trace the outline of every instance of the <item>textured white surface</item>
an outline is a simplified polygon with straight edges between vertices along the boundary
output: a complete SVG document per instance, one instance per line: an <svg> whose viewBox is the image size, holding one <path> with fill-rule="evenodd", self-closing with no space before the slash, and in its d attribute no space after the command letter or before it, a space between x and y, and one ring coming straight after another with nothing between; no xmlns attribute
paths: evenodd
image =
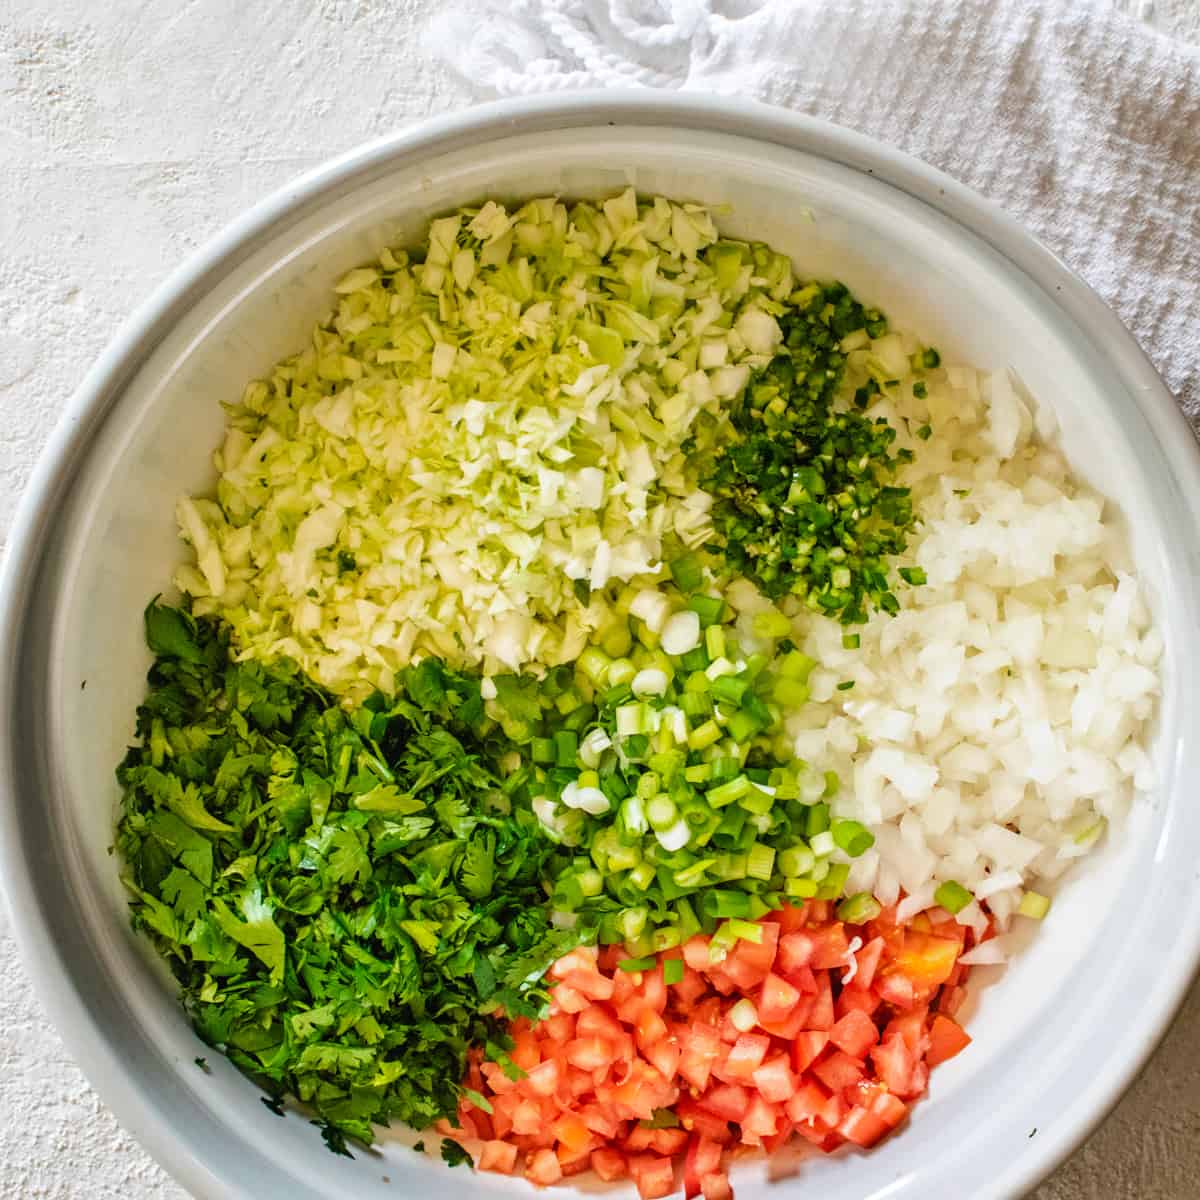
<svg viewBox="0 0 1200 1200"><path fill-rule="evenodd" d="M338 151L428 114L461 106L468 96L455 81L419 53L418 27L438 0L194 0L0 0L0 303L0 539L7 529L20 491L66 397L122 319L179 260L238 212L302 169ZM35 1002L0 916L0 1198L181 1200L183 1194L120 1129L75 1068ZM1191 1200L1200 1177L1200 992L1197 988L1156 1060L1103 1127L1037 1194L1037 1200ZM1200 42L1200 0L1122 0L1171 35Z"/></svg>

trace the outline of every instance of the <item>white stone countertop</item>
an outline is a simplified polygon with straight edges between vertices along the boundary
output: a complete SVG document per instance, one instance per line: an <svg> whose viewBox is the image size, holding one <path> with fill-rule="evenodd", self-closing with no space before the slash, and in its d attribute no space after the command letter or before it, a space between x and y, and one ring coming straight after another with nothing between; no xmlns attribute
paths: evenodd
<svg viewBox="0 0 1200 1200"><path fill-rule="evenodd" d="M421 57L417 32L436 0L0 0L0 488L0 546L31 468L68 395L122 320L180 260L244 208L319 160L432 113L462 107L469 99L454 79ZM0 912L0 1199L13 1200L186 1200L183 1193L123 1131L71 1061L34 997ZM1190 1200L1200 1195L1200 990L1197 986L1151 1065L1092 1139L1035 1193L1036 1200ZM1173 36L1200 43L1200 0L1113 0Z"/></svg>

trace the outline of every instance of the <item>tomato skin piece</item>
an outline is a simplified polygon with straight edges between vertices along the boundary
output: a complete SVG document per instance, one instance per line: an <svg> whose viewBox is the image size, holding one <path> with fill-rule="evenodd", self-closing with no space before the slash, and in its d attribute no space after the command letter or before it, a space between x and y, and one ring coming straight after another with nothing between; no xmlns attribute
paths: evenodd
<svg viewBox="0 0 1200 1200"><path fill-rule="evenodd" d="M867 1051L879 1041L879 1032L875 1024L868 1015L858 1010L851 1010L835 1023L829 1034L829 1041L854 1059L865 1059Z"/></svg>
<svg viewBox="0 0 1200 1200"><path fill-rule="evenodd" d="M592 1151L590 1158L590 1165L600 1179L607 1182L611 1182L623 1178L628 1172L627 1164L624 1155L611 1147L603 1147Z"/></svg>
<svg viewBox="0 0 1200 1200"><path fill-rule="evenodd" d="M956 1021L940 1012L934 1016L929 1031L929 1048L925 1056L925 1061L931 1068L955 1056L970 1043L971 1039Z"/></svg>
<svg viewBox="0 0 1200 1200"><path fill-rule="evenodd" d="M787 1019L800 1001L800 992L780 976L770 972L764 978L756 1006L760 1023L779 1023Z"/></svg>
<svg viewBox="0 0 1200 1200"><path fill-rule="evenodd" d="M812 1073L832 1092L837 1093L856 1084L864 1078L865 1067L863 1062L850 1056L839 1050L834 1051L818 1061L812 1066Z"/></svg>
<svg viewBox="0 0 1200 1200"><path fill-rule="evenodd" d="M780 1054L766 1061L753 1072L753 1082L761 1097L771 1103L783 1103L796 1091L797 1081L790 1067L786 1055Z"/></svg>

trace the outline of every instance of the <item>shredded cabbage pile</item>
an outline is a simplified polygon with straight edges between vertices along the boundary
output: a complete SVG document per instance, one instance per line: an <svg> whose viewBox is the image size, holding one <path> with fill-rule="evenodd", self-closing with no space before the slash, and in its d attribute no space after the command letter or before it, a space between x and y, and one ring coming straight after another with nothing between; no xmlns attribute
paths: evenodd
<svg viewBox="0 0 1200 1200"><path fill-rule="evenodd" d="M780 344L777 316L793 286L790 261L764 246L720 240L707 210L658 198L640 202L632 190L599 204L536 199L511 212L493 202L432 222L427 244L416 251L384 250L377 265L353 270L337 284L338 308L313 334L311 345L250 386L231 412L227 437L215 457L219 478L215 498L182 498L177 519L196 556L176 574L196 613L228 619L241 655L269 659L289 655L323 685L347 697L392 688L395 670L426 654L490 672L571 662L610 617L614 586L659 572L665 538L693 548L712 537L708 497L690 476L685 450L719 436L721 411Z"/></svg>

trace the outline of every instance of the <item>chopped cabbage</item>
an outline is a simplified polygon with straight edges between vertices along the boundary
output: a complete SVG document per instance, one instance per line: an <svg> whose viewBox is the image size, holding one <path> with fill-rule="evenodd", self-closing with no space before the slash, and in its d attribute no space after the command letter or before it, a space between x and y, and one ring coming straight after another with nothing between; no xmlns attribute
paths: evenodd
<svg viewBox="0 0 1200 1200"><path fill-rule="evenodd" d="M231 623L240 653L265 658L290 655L317 681L349 698L392 685L394 671L424 654L494 672L569 663L607 619L616 587L660 574L665 541L694 548L712 537L708 498L689 475L684 445L717 436L721 407L736 397L779 344L778 314L793 285L790 262L764 246L721 240L707 211L658 197L641 201L629 190L600 204L535 199L512 212L492 201L431 222L427 244L413 251L384 250L377 265L354 269L335 286L337 309L314 331L310 346L247 387L215 459L219 477L215 499L181 499L177 519L196 557L176 574L198 613L218 613Z"/></svg>

